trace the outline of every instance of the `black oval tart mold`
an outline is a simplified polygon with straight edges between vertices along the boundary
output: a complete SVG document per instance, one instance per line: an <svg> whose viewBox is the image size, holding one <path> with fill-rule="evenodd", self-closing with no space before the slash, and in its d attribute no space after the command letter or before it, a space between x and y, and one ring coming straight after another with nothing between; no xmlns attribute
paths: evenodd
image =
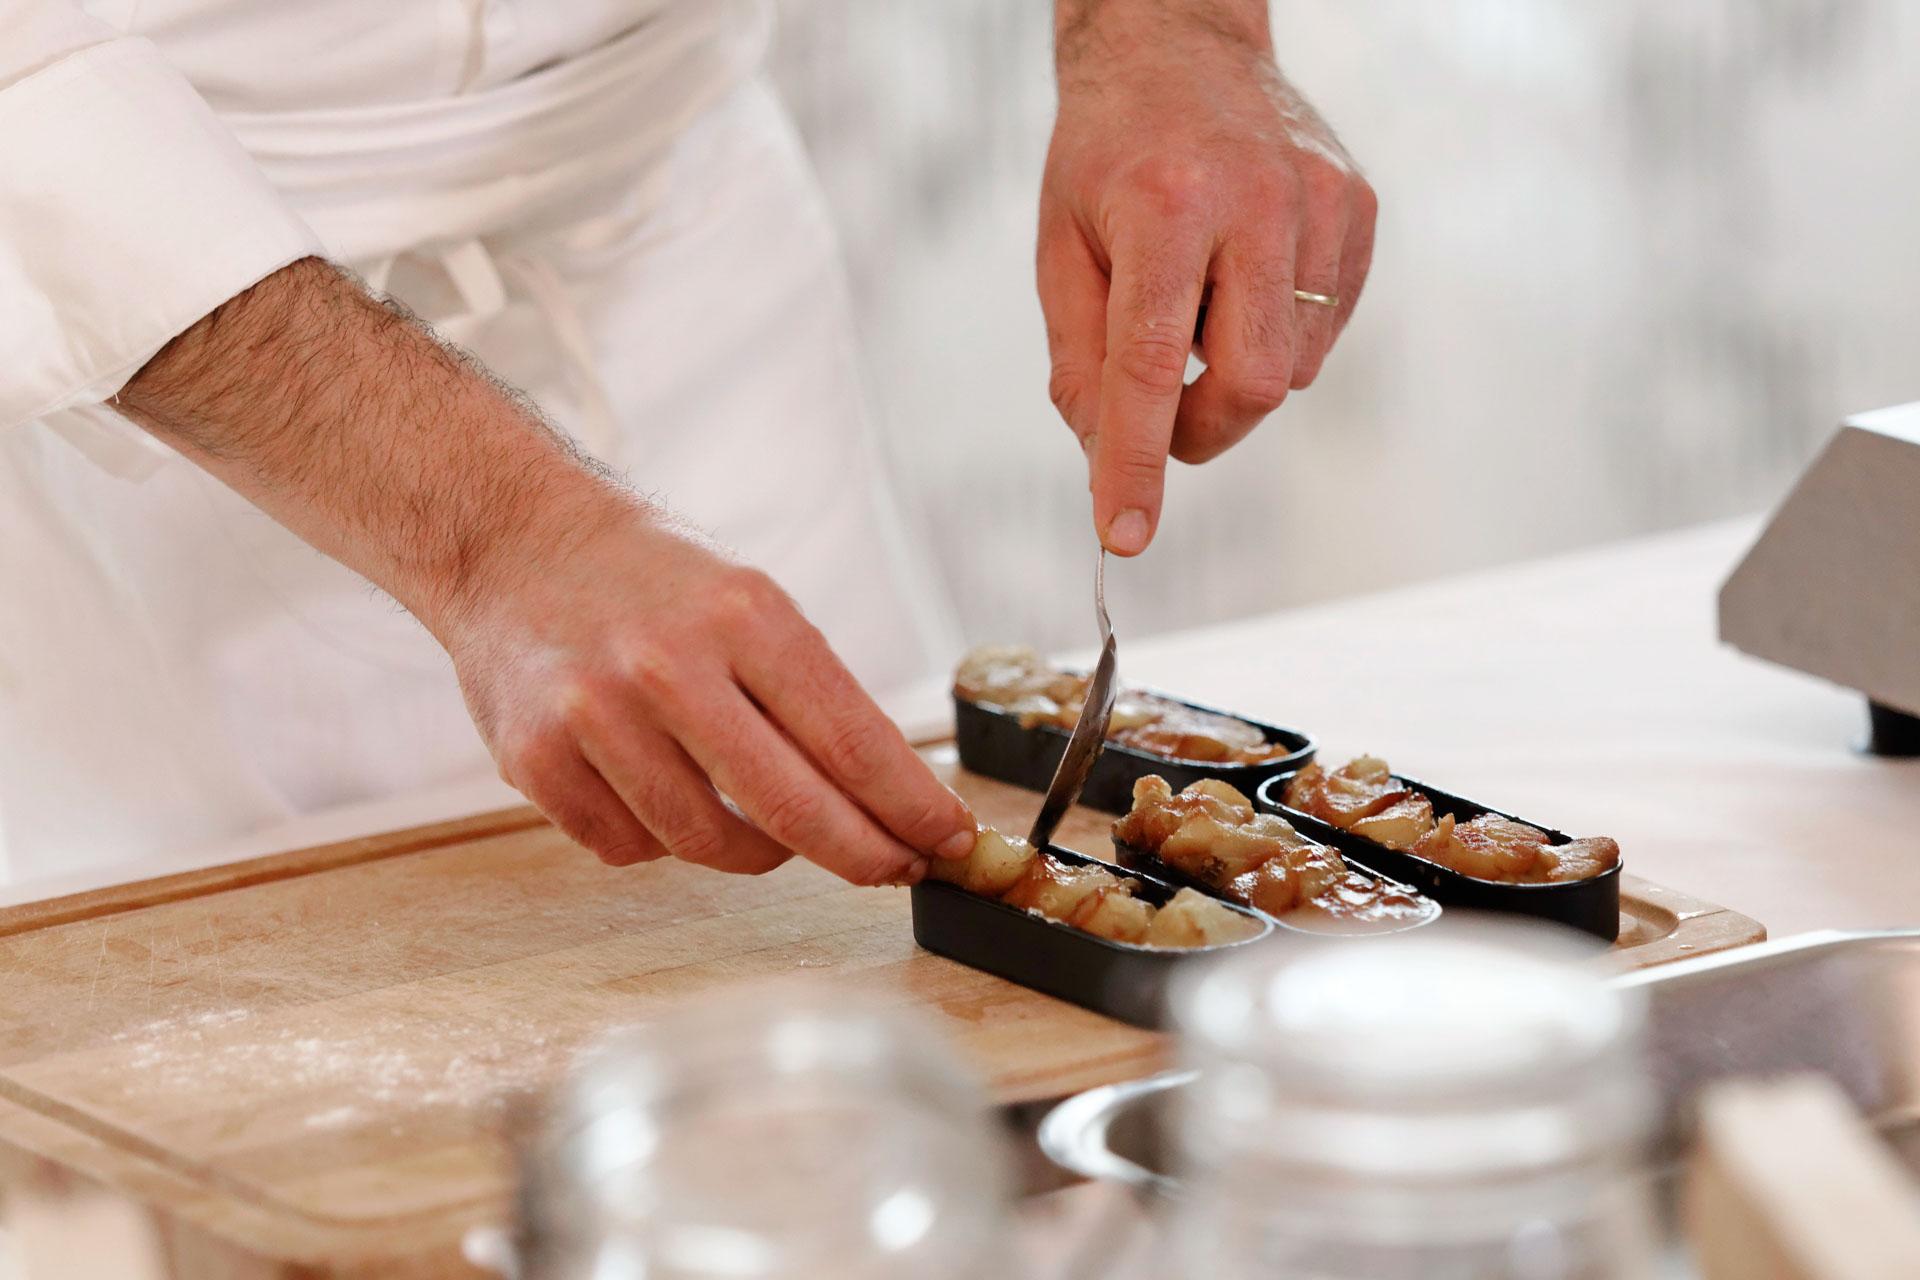
<svg viewBox="0 0 1920 1280"><path fill-rule="evenodd" d="M1273 916L1233 899L1211 885L1162 860L1156 853L1114 837L1115 860L1129 874L1157 879L1179 887L1190 887L1227 905L1272 920L1280 930L1313 934L1320 937L1341 936L1360 938L1421 927L1437 920L1444 910L1443 904L1433 903L1434 911L1424 919L1397 924L1337 931L1312 929L1291 924L1284 918ZM1348 862L1351 870L1374 881L1420 893L1412 884L1357 862Z"/></svg>
<svg viewBox="0 0 1920 1280"><path fill-rule="evenodd" d="M1233 903L1224 904L1262 925L1259 933L1237 942L1207 948L1159 948L1113 941L942 881L924 880L910 889L913 934L917 943L928 950L1027 987L1137 1026L1157 1029L1167 1024L1167 987L1178 966L1190 960L1261 942L1281 927L1265 915ZM1101 867L1135 882L1134 896L1161 907L1176 894L1176 884L1053 845L1043 851L1069 865Z"/></svg>
<svg viewBox="0 0 1920 1280"><path fill-rule="evenodd" d="M1565 924L1610 943L1618 938L1620 923L1620 864L1585 880L1549 883L1509 883L1473 877L1410 853L1394 850L1287 805L1282 798L1290 775L1275 775L1263 780L1253 795L1257 810L1282 816L1304 835L1336 848L1350 861L1410 886L1448 907L1523 915ZM1449 813L1462 823L1489 812L1543 830L1552 845L1569 843L1573 837L1544 825L1447 792L1397 772L1391 776L1432 803L1436 818Z"/></svg>
<svg viewBox="0 0 1920 1280"><path fill-rule="evenodd" d="M1176 792L1202 779L1219 779L1250 795L1268 778L1298 771L1313 760L1317 744L1309 734L1144 689L1131 690L1246 723L1258 729L1268 742L1285 743L1291 750L1284 756L1250 765L1173 759L1108 739L1090 772L1078 803L1108 813L1123 814L1131 808L1133 782L1148 774L1159 774ZM1047 790L1069 739L1069 732L1052 725L1023 726L1016 715L1003 709L955 696L955 738L960 762L968 771L1043 793Z"/></svg>

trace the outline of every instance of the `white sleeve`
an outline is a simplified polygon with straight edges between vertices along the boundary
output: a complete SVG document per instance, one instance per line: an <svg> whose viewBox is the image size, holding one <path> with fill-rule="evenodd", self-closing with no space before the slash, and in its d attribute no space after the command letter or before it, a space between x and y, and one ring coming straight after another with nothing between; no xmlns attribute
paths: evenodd
<svg viewBox="0 0 1920 1280"><path fill-rule="evenodd" d="M292 261L321 251L318 241L199 96L148 40L127 37L85 16L68 0L0 0L0 429L110 398L165 343L232 296Z"/></svg>

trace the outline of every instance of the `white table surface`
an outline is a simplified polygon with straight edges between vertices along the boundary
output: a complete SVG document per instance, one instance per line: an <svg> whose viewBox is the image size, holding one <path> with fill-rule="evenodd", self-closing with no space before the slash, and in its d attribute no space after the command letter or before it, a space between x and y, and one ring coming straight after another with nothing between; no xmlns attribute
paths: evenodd
<svg viewBox="0 0 1920 1280"><path fill-rule="evenodd" d="M1823 927L1876 927L1920 923L1920 763L1876 760L1854 750L1865 720L1859 696L1737 655L1714 640L1713 594L1756 527L1744 520L1143 641L1128 641L1149 619L1116 616L1123 678L1311 731L1334 762L1369 749L1414 776L1576 833L1614 835L1634 873L1760 918L1775 936ZM127 872L123 879L331 841L516 803L518 797L495 778L479 777L430 793L316 814ZM943 716L944 680L889 701L902 723L923 727ZM92 886L79 880L15 885L4 900L23 901Z"/></svg>

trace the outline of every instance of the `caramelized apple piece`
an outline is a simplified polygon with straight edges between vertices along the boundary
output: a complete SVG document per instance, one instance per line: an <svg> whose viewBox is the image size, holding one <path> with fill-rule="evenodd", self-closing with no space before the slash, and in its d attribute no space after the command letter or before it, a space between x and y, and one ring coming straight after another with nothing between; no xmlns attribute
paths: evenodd
<svg viewBox="0 0 1920 1280"><path fill-rule="evenodd" d="M1575 840L1561 846L1549 846L1543 853L1552 862L1547 878L1557 882L1585 879L1602 874L1618 864L1620 859L1619 847L1615 841L1606 837L1591 837Z"/></svg>
<svg viewBox="0 0 1920 1280"><path fill-rule="evenodd" d="M1232 839L1235 829L1209 814L1199 814L1186 819L1174 833L1162 842L1157 852L1163 862L1200 882L1217 887L1260 862L1262 858L1241 856L1231 863L1227 860L1227 842Z"/></svg>
<svg viewBox="0 0 1920 1280"><path fill-rule="evenodd" d="M1411 791L1388 772L1385 762L1375 757L1363 756L1330 773L1317 763L1307 766L1289 781L1285 794L1286 804L1343 828L1349 828L1357 821L1381 812L1412 795Z"/></svg>
<svg viewBox="0 0 1920 1280"><path fill-rule="evenodd" d="M1048 676L1044 686L1044 692L1064 707L1070 708L1073 714L1071 719L1077 719L1080 707L1084 700L1090 680L1088 675L1054 671Z"/></svg>
<svg viewBox="0 0 1920 1280"><path fill-rule="evenodd" d="M1322 765L1316 761L1308 764L1288 779L1282 795L1285 804L1297 810L1319 816L1320 796L1325 787L1326 771Z"/></svg>
<svg viewBox="0 0 1920 1280"><path fill-rule="evenodd" d="M1182 824L1196 816L1210 817L1229 826L1253 817L1252 801L1230 785L1213 780L1197 782L1176 796L1166 781L1157 775L1145 775L1134 782L1132 809L1114 824L1113 834L1124 843L1157 852Z"/></svg>
<svg viewBox="0 0 1920 1280"><path fill-rule="evenodd" d="M1006 904L1036 912L1046 917L1064 922L1083 901L1097 892L1122 883L1113 874L1099 867L1069 865L1047 855L1036 858L1023 877L1001 898Z"/></svg>
<svg viewBox="0 0 1920 1280"><path fill-rule="evenodd" d="M928 874L932 878L954 883L971 892L989 897L999 897L1021 880L1035 859L1036 851L1025 839L1005 836L993 829L983 827L977 832L973 849L965 859L932 859Z"/></svg>
<svg viewBox="0 0 1920 1280"><path fill-rule="evenodd" d="M1139 702L1155 711L1152 720L1110 733L1120 742L1170 758L1208 762L1243 762L1267 757L1270 748L1261 729L1245 721L1165 700L1142 695Z"/></svg>
<svg viewBox="0 0 1920 1280"><path fill-rule="evenodd" d="M1470 820L1468 824L1503 842L1544 845L1549 841L1545 832L1528 824L1495 813L1486 813Z"/></svg>
<svg viewBox="0 0 1920 1280"><path fill-rule="evenodd" d="M1171 759L1216 763L1234 759L1234 749L1215 736L1201 732L1181 731L1153 722L1130 730L1119 739L1125 743Z"/></svg>
<svg viewBox="0 0 1920 1280"><path fill-rule="evenodd" d="M1179 826L1182 816L1167 805L1173 794L1165 779L1157 775L1147 775L1137 778L1133 786L1131 810L1114 823L1113 835L1119 841L1139 849L1156 850Z"/></svg>
<svg viewBox="0 0 1920 1280"><path fill-rule="evenodd" d="M1243 821L1254 817L1254 806L1248 797L1230 784L1220 780L1208 778L1199 780L1185 789L1182 794L1187 796L1206 797L1226 807L1226 814Z"/></svg>
<svg viewBox="0 0 1920 1280"><path fill-rule="evenodd" d="M1277 815L1255 815L1250 801L1229 783L1203 779L1176 795L1162 778L1150 775L1135 782L1133 809L1114 825L1115 834L1121 841L1145 849L1194 879L1271 912L1284 911L1325 886L1343 865L1334 853L1306 837Z"/></svg>
<svg viewBox="0 0 1920 1280"><path fill-rule="evenodd" d="M1384 759L1376 756L1363 754L1350 761L1336 772L1354 781L1372 784L1388 783L1392 781L1389 767Z"/></svg>
<svg viewBox="0 0 1920 1280"><path fill-rule="evenodd" d="M1006 710L1015 716L1021 726L1029 729L1042 724L1056 724L1064 720L1071 724L1071 714L1052 698L1044 694L1037 693L1021 696L1007 705Z"/></svg>
<svg viewBox="0 0 1920 1280"><path fill-rule="evenodd" d="M1355 821L1348 829L1354 833L1394 850L1407 850L1432 829L1435 823L1432 804L1426 796L1412 793L1379 812Z"/></svg>
<svg viewBox="0 0 1920 1280"><path fill-rule="evenodd" d="M1252 937L1261 931L1260 923L1190 888L1183 888L1155 914L1145 936L1147 945L1172 948L1188 948L1223 945Z"/></svg>
<svg viewBox="0 0 1920 1280"><path fill-rule="evenodd" d="M1209 885L1220 886L1266 862L1312 844L1283 819L1273 815L1257 815L1235 825L1212 815L1199 815L1188 819L1159 848L1160 859Z"/></svg>
<svg viewBox="0 0 1920 1280"><path fill-rule="evenodd" d="M965 654L956 670L953 688L955 694L968 701L1007 707L1024 696L1043 693L1057 675L1032 647L1020 645L989 645L976 647Z"/></svg>
<svg viewBox="0 0 1920 1280"><path fill-rule="evenodd" d="M1544 878L1540 871L1547 837L1536 829L1489 814L1462 824L1447 814L1409 851L1467 875L1484 879L1516 882Z"/></svg>
<svg viewBox="0 0 1920 1280"><path fill-rule="evenodd" d="M1300 877L1283 859L1276 858L1233 880L1225 889L1229 896L1271 915L1281 915L1294 909L1304 900Z"/></svg>
<svg viewBox="0 0 1920 1280"><path fill-rule="evenodd" d="M1132 896L1133 883L1123 881L1113 886L1099 890L1082 901L1065 923L1100 937L1127 943L1141 943L1145 938L1156 913L1153 905Z"/></svg>
<svg viewBox="0 0 1920 1280"><path fill-rule="evenodd" d="M1509 870L1509 877L1516 880L1539 881L1549 878L1554 864L1548 836L1540 829L1497 814L1484 814L1455 829L1470 831L1469 842L1485 839L1488 848L1499 850L1496 855Z"/></svg>
<svg viewBox="0 0 1920 1280"><path fill-rule="evenodd" d="M1161 712L1155 704L1123 692L1117 696L1108 724L1108 738L1120 740L1126 731L1152 724L1160 717Z"/></svg>
<svg viewBox="0 0 1920 1280"><path fill-rule="evenodd" d="M1169 783L1161 776L1154 774L1148 774L1136 779L1132 789L1132 801L1136 810L1144 806L1155 806L1167 804L1174 794Z"/></svg>

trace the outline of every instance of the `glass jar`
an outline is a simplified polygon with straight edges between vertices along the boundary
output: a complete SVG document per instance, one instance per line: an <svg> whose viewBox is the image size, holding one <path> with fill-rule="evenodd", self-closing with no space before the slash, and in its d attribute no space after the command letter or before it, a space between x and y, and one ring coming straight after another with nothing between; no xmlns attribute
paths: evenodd
<svg viewBox="0 0 1920 1280"><path fill-rule="evenodd" d="M832 988L777 986L773 990L670 1016L615 1037L584 1062L524 1143L518 1250L522 1280L893 1280L966 1280L1005 1273L998 1263L1008 1242L1008 1174L1001 1136L978 1083L958 1065L937 1028L897 1011Z"/></svg>
<svg viewBox="0 0 1920 1280"><path fill-rule="evenodd" d="M1186 1056L1201 1073L1179 1120L1184 1192L1169 1224L1172 1273L1207 1280L1640 1280L1650 1272L1652 1225L1643 1158L1653 1103L1641 1056L1640 1007L1606 983L1587 952L1566 953L1531 930L1483 924L1449 936L1436 929L1400 937L1296 947L1274 945L1234 956L1186 988L1178 1002Z"/></svg>

